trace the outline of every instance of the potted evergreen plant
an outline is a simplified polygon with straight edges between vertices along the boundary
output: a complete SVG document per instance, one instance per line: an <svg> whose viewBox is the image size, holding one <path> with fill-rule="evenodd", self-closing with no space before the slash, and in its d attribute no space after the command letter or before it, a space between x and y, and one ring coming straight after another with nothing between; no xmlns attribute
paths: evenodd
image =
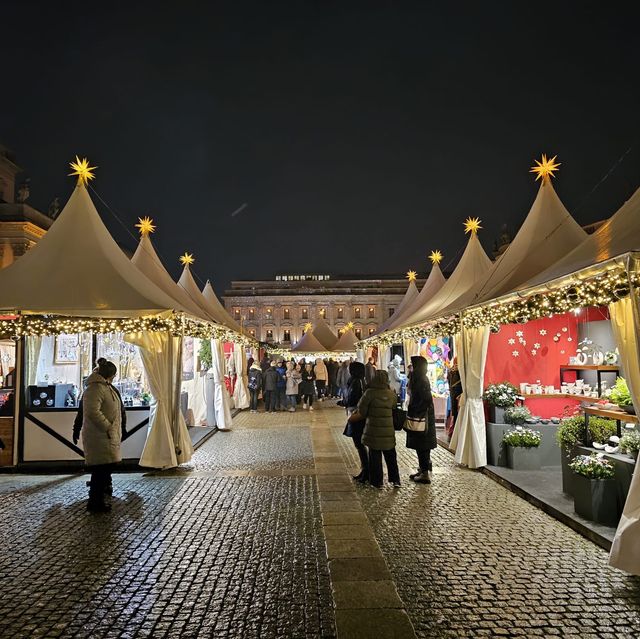
<svg viewBox="0 0 640 639"><path fill-rule="evenodd" d="M562 482L562 489L565 494L573 495L573 480L575 476L569 465L570 460L576 456L576 448L580 445L584 445L586 432L585 427L585 417L581 413L564 418L561 422L556 433L556 440L561 450ZM609 437L616 434L616 426L615 421L603 418L591 416L589 420L589 437L591 441L600 442L608 441Z"/></svg>
<svg viewBox="0 0 640 639"><path fill-rule="evenodd" d="M627 433L621 438L620 443L620 448L625 451L627 455L637 460L640 447L640 433L634 430Z"/></svg>
<svg viewBox="0 0 640 639"><path fill-rule="evenodd" d="M622 377L618 377L615 384L611 389L609 398L611 402L616 404L627 413L631 414L635 414L635 410L626 380Z"/></svg>
<svg viewBox="0 0 640 639"><path fill-rule="evenodd" d="M489 384L485 389L483 396L489 407L489 421L496 424L505 423L504 418L505 409L514 406L518 395L518 391L514 385L505 381L505 382Z"/></svg>
<svg viewBox="0 0 640 639"><path fill-rule="evenodd" d="M513 430L508 431L503 438L503 443L506 447L507 451L507 467L517 470L540 470L541 464L539 449L541 441L541 432L520 426L516 426Z"/></svg>
<svg viewBox="0 0 640 639"><path fill-rule="evenodd" d="M575 475L573 484L574 492L574 508L575 512L586 519L610 526L615 526L619 518L616 487L614 479L614 466L601 454L592 453L591 455L578 455L572 461L570 466Z"/></svg>

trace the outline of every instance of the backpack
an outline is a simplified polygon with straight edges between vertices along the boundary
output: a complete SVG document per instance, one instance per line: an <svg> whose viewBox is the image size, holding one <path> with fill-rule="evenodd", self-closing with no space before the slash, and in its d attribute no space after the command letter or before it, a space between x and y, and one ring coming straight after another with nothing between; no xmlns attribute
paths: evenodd
<svg viewBox="0 0 640 639"><path fill-rule="evenodd" d="M258 375L254 375L249 378L248 383L248 388L251 390L257 390L258 386Z"/></svg>

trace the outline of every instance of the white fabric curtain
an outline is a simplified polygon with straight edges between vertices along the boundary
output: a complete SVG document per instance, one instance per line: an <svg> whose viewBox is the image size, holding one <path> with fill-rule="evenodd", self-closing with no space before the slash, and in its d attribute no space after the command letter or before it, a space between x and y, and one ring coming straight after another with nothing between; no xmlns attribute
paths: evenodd
<svg viewBox="0 0 640 639"><path fill-rule="evenodd" d="M182 338L172 336L167 332L148 332L126 334L125 340L140 347L140 352L153 399L150 411L149 431L140 461L141 466L155 468L170 468L189 461L194 453L187 427L180 409L180 399L182 368Z"/></svg>
<svg viewBox="0 0 640 639"><path fill-rule="evenodd" d="M451 441L451 446L455 451L455 461L471 468L476 468L485 466L487 462L486 447L486 427L482 397L486 359L489 336L489 327L470 329L463 327L461 333L456 336L456 350L463 393L462 404L455 425Z"/></svg>
<svg viewBox="0 0 640 639"><path fill-rule="evenodd" d="M416 340L410 339L404 339L403 342L405 369L411 364L411 357L419 354L419 344Z"/></svg>
<svg viewBox="0 0 640 639"><path fill-rule="evenodd" d="M43 337L36 336L25 337L26 341L26 355L27 385L35 385L37 382L37 377L39 362L43 341Z"/></svg>
<svg viewBox="0 0 640 639"><path fill-rule="evenodd" d="M234 358L236 374L236 380L233 398L236 409L246 409L250 405L248 389L247 360L244 347L240 344L235 343L232 357Z"/></svg>
<svg viewBox="0 0 640 639"><path fill-rule="evenodd" d="M621 363L637 415L640 414L640 311L635 290L630 297L609 305L611 324L621 358ZM613 542L609 559L610 565L635 575L640 575L640 474L638 461L636 466L621 518Z"/></svg>
<svg viewBox="0 0 640 639"><path fill-rule="evenodd" d="M362 349L357 349L356 354L356 361L363 363L365 363L365 351Z"/></svg>
<svg viewBox="0 0 640 639"><path fill-rule="evenodd" d="M224 357L223 344L219 339L211 339L212 360L213 392L213 406L216 424L219 430L229 430L231 427L232 419L230 407L230 398L224 380L225 366L226 362Z"/></svg>
<svg viewBox="0 0 640 639"><path fill-rule="evenodd" d="M378 363L377 361L378 370L386 371L390 362L391 357L391 350L388 346L380 345L378 347Z"/></svg>

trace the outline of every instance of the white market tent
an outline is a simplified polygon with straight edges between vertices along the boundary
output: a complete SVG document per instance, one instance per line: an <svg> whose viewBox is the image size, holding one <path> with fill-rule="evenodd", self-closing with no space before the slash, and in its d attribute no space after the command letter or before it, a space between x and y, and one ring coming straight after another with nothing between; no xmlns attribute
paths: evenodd
<svg viewBox="0 0 640 639"><path fill-rule="evenodd" d="M318 341L324 347L323 351L330 351L337 340L338 336L334 334L325 320L321 316L317 318L315 326L312 331L314 336Z"/></svg>
<svg viewBox="0 0 640 639"><path fill-rule="evenodd" d="M404 296L392 315L386 319L377 331L378 334L383 333L394 325L397 319L401 319L406 310L417 296L419 293L414 279L410 279L409 284Z"/></svg>
<svg viewBox="0 0 640 639"><path fill-rule="evenodd" d="M241 327L231 316L219 300L209 280L208 279L202 292L202 294L208 303L208 307L216 320L220 323L230 328L240 334L242 333Z"/></svg>
<svg viewBox="0 0 640 639"><path fill-rule="evenodd" d="M321 344L310 329L309 331L305 332L301 339L291 348L291 352L306 353L323 353L331 349L326 348L322 343Z"/></svg>
<svg viewBox="0 0 640 639"><path fill-rule="evenodd" d="M356 347L357 339L352 329L349 329L344 331L331 350L335 352L342 353L356 352Z"/></svg>

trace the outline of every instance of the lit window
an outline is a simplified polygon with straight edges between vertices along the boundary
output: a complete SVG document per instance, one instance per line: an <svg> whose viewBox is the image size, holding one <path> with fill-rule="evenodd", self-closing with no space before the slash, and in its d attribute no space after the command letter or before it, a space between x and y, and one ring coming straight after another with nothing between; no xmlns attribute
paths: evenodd
<svg viewBox="0 0 640 639"><path fill-rule="evenodd" d="M249 315L252 320L254 317L254 310L255 309L251 308L249 310Z"/></svg>
<svg viewBox="0 0 640 639"><path fill-rule="evenodd" d="M255 329L251 329L250 332L251 336L254 337L255 337L256 332Z"/></svg>
<svg viewBox="0 0 640 639"><path fill-rule="evenodd" d="M360 318L361 316L361 309L358 307L357 306L354 310L354 317L356 318Z"/></svg>
<svg viewBox="0 0 640 639"><path fill-rule="evenodd" d="M337 310L337 319L343 319L343 308L341 307L340 306Z"/></svg>
<svg viewBox="0 0 640 639"><path fill-rule="evenodd" d="M301 318L304 319L308 319L308 310L307 308L303 308L302 310L301 308Z"/></svg>
<svg viewBox="0 0 640 639"><path fill-rule="evenodd" d="M369 328L368 331L368 333L370 336L374 334L375 330L374 328Z"/></svg>
<svg viewBox="0 0 640 639"><path fill-rule="evenodd" d="M287 320L290 319L290 310L289 308L285 308L284 310L283 308L283 318Z"/></svg>
<svg viewBox="0 0 640 639"><path fill-rule="evenodd" d="M320 317L324 319L326 318L326 309L322 308L319 312L320 313Z"/></svg>
<svg viewBox="0 0 640 639"><path fill-rule="evenodd" d="M240 319L240 310L239 308L235 308L234 311L235 318L236 320Z"/></svg>
<svg viewBox="0 0 640 639"><path fill-rule="evenodd" d="M286 342L290 342L290 330L284 330L283 339Z"/></svg>
<svg viewBox="0 0 640 639"><path fill-rule="evenodd" d="M361 328L356 328L355 330L355 334L358 339L361 339L362 335L362 331Z"/></svg>
<svg viewBox="0 0 640 639"><path fill-rule="evenodd" d="M368 317L371 318L375 318L375 308L373 307L369 307L368 310Z"/></svg>
<svg viewBox="0 0 640 639"><path fill-rule="evenodd" d="M273 330L269 329L266 332L266 337L267 341L272 340L273 340Z"/></svg>

